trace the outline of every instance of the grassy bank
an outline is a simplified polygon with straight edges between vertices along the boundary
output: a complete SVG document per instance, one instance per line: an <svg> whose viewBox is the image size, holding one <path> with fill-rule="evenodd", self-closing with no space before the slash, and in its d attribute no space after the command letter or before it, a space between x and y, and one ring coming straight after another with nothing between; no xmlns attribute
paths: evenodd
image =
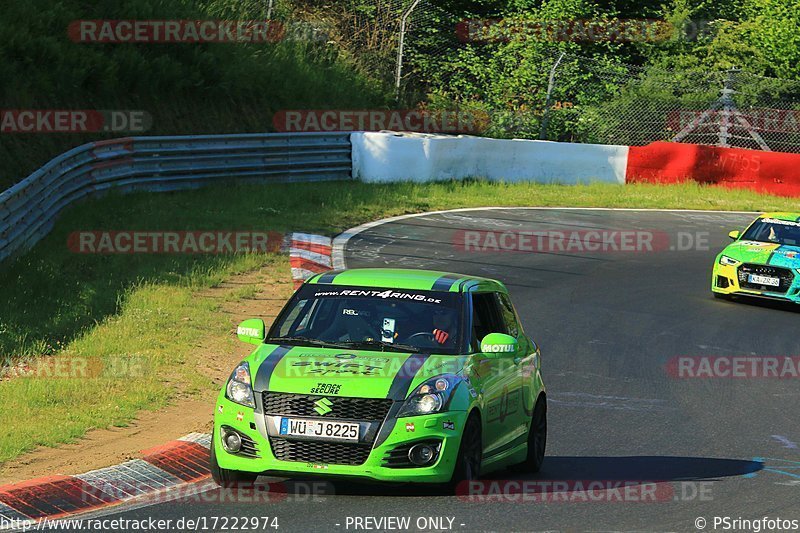
<svg viewBox="0 0 800 533"><path fill-rule="evenodd" d="M104 2L32 0L6 3L0 22L0 96L4 110L133 110L146 112L152 120L147 132L47 133L20 133L11 128L0 133L0 190L5 189L59 154L79 144L129 135L158 135L257 132L273 131L272 119L275 112L284 109L358 109L385 106L388 98L376 84L360 75L326 42L312 39L262 43L118 43L74 42L66 31L72 22L85 19L196 20L253 20L265 17L266 3L182 0L133 0ZM293 14L282 9L272 14L292 21Z"/></svg>
<svg viewBox="0 0 800 533"><path fill-rule="evenodd" d="M4 296L0 314L0 356L10 361L34 363L43 357L67 360L77 357L97 361L104 369L112 368L120 358L133 361L144 370L119 376L108 372L87 377L56 379L16 378L0 381L0 422L6 429L0 437L0 462L7 461L38 445L54 445L78 437L91 428L127 424L141 409L156 410L179 394L188 394L213 386L195 373L190 358L214 356L194 352L204 339L229 336L219 305L195 298L198 291L217 285L234 274L262 267L274 279L285 279L289 273L288 258L278 254L204 255L78 255L69 251L66 240L71 232L86 230L249 230L300 231L333 234L363 222L406 213L463 207L496 206L579 206L741 210L796 209L795 200L689 184L676 186L633 185L624 187L609 185L566 186L527 184L500 184L475 181L453 183L370 185L350 182L307 184L223 186L178 193L108 196L75 206L62 215L54 231L26 255L0 266L0 293Z"/></svg>

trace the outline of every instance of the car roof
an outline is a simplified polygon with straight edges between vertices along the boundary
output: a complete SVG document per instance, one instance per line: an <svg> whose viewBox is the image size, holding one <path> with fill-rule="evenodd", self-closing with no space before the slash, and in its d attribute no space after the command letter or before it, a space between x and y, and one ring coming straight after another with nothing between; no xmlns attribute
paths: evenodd
<svg viewBox="0 0 800 533"><path fill-rule="evenodd" d="M362 268L358 269L334 270L314 276L308 280L306 284L323 284L415 290L429 290L455 292L494 291L507 292L505 286L497 280L448 272L428 270L380 268Z"/></svg>
<svg viewBox="0 0 800 533"><path fill-rule="evenodd" d="M770 218L795 222L800 222L800 213L782 212L771 212L769 213L765 213L759 216L759 218Z"/></svg>

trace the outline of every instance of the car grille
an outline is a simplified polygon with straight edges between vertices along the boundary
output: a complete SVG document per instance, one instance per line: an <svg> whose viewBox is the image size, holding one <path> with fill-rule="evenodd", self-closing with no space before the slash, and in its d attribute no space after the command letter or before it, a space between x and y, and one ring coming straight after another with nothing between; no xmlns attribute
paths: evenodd
<svg viewBox="0 0 800 533"><path fill-rule="evenodd" d="M779 293L786 293L794 281L794 276L790 269L765 265L743 264L738 268L738 278L739 284L742 288ZM755 284L748 281L748 274L754 274L764 276L775 277L780 279L780 284L778 287Z"/></svg>
<svg viewBox="0 0 800 533"><path fill-rule="evenodd" d="M382 422L386 417L393 403L391 399L342 397L266 392L262 395L264 415L275 415L323 418L314 409L314 403L323 397L329 399L331 411L324 418L334 420L352 420ZM368 442L354 443L345 443L297 440L270 436L269 442L276 459L286 461L350 465L362 465L367 459L373 446L375 435Z"/></svg>
<svg viewBox="0 0 800 533"><path fill-rule="evenodd" d="M234 454L251 458L259 458L260 456L257 444L255 442L251 437L227 425L223 425L221 429L238 434L241 440L241 449Z"/></svg>
<svg viewBox="0 0 800 533"><path fill-rule="evenodd" d="M258 458L260 457L257 446L253 439L246 435L239 433L242 441L242 447L239 453L242 455L253 458Z"/></svg>
<svg viewBox="0 0 800 533"><path fill-rule="evenodd" d="M269 438L273 453L278 460L300 462L304 462L346 465L362 465L367 459L371 450L371 445L357 444L290 440L278 438Z"/></svg>
<svg viewBox="0 0 800 533"><path fill-rule="evenodd" d="M289 394L284 393L265 392L263 396L264 414L321 417L315 410L314 402L324 397L331 402L331 412L324 417L329 419L348 420L381 421L385 418L392 404L392 399L361 398L328 396Z"/></svg>

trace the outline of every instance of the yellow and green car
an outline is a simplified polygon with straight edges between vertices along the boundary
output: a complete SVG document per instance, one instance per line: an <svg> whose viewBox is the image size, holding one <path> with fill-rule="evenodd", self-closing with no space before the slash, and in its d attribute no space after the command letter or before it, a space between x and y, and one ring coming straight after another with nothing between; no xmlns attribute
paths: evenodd
<svg viewBox="0 0 800 533"><path fill-rule="evenodd" d="M433 483L451 487L496 469L516 464L529 471L538 471L544 459L547 428L547 408L539 348L525 333L504 284L490 279L434 271L386 269L355 269L319 274L307 281L291 298L268 331L261 319L250 319L238 326L237 337L258 347L235 368L217 399L210 459L213 478L222 486L254 482L257 476L304 477L313 475L393 482Z"/></svg>
<svg viewBox="0 0 800 533"><path fill-rule="evenodd" d="M714 296L724 298L737 295L742 295L800 303L800 213L767 213L759 216L743 232L733 231L728 234L734 241L725 248L715 259L712 276L712 291Z"/></svg>

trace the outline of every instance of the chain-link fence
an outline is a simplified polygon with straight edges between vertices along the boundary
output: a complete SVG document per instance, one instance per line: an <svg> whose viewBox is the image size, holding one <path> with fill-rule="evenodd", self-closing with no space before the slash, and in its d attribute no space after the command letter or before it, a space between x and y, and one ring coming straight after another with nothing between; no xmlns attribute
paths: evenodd
<svg viewBox="0 0 800 533"><path fill-rule="evenodd" d="M756 76L736 69L720 72L684 72L619 65L612 68L598 65L595 60L565 54L560 63L552 69L554 81L551 98L570 103L556 108L549 107L545 112L550 118L545 138L608 144L641 145L656 141L670 141L788 152L800 152L800 82ZM602 98L586 102L586 89L595 86L602 87ZM585 85L579 88L570 82L574 79L584 80Z"/></svg>
<svg viewBox="0 0 800 533"><path fill-rule="evenodd" d="M800 153L800 82L758 76L739 70L711 72L697 68L680 71L629 65L619 61L611 54L588 57L562 51L565 47L554 44L528 46L524 40L507 39L499 43L470 41L473 21L462 19L424 0L416 8L405 39L402 94L407 105L448 106L476 114L484 122L482 134L498 137L539 138L571 142L631 145L642 145L656 141L671 141ZM472 68L478 62L488 66Z"/></svg>

